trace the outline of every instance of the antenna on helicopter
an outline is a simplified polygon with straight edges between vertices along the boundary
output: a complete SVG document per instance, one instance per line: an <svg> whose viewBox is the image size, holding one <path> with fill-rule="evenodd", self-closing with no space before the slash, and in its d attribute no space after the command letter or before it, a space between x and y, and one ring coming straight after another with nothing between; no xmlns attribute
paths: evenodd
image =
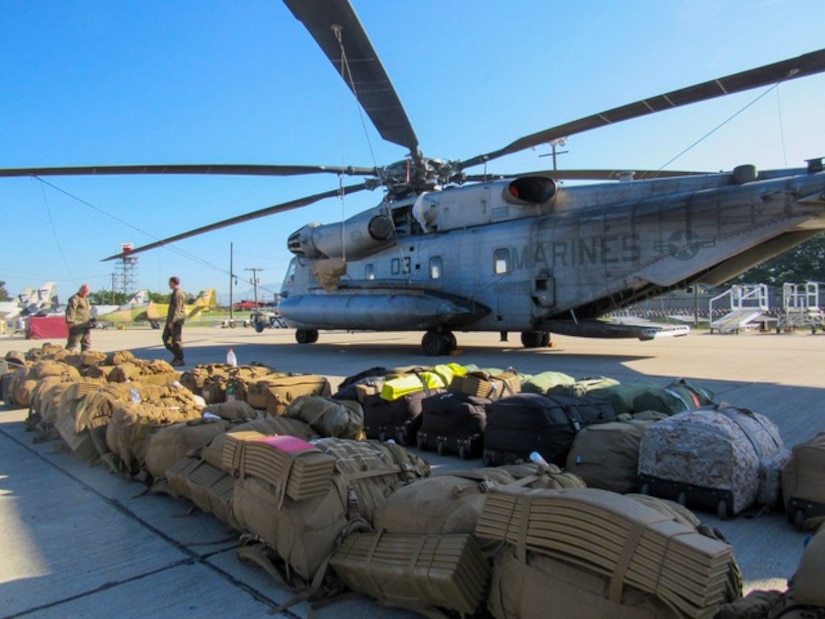
<svg viewBox="0 0 825 619"><path fill-rule="evenodd" d="M551 140L548 144L551 146L551 153L543 154L539 155L539 157L543 157L552 156L553 166L553 171L557 171L557 156L568 153L570 152L568 150L560 151L556 150L559 146L564 147L566 144L566 137L562 137Z"/></svg>

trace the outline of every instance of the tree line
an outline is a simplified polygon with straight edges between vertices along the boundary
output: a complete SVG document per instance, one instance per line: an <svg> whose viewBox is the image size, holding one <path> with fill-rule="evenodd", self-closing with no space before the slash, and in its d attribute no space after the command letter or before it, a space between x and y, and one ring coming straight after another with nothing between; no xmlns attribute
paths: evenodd
<svg viewBox="0 0 825 619"><path fill-rule="evenodd" d="M91 291L88 298L91 304L96 305L124 305L130 300L133 294L102 289L97 291ZM149 292L149 300L158 303L167 303L169 300L170 292L161 293ZM6 282L0 279L0 302L13 300L6 287ZM185 293L185 303L193 303L201 293L194 295L189 293ZM68 296L61 295L63 302L68 301Z"/></svg>

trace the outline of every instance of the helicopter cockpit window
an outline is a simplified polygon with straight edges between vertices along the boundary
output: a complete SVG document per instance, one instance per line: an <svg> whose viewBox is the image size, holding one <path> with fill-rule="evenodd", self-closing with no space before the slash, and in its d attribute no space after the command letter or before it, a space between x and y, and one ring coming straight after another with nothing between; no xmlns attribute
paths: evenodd
<svg viewBox="0 0 825 619"><path fill-rule="evenodd" d="M370 263L365 266L365 278L368 280L374 280L375 278L375 270L374 265Z"/></svg>
<svg viewBox="0 0 825 619"><path fill-rule="evenodd" d="M429 275L430 279L440 279L442 276L442 258L439 256L435 256L430 259L429 264Z"/></svg>
<svg viewBox="0 0 825 619"><path fill-rule="evenodd" d="M494 255L494 273L497 275L505 274L510 272L510 252L508 248L500 248L495 250Z"/></svg>
<svg viewBox="0 0 825 619"><path fill-rule="evenodd" d="M284 285L289 286L293 285L295 275L297 268L295 263L296 259L293 258L289 263L286 275L284 279Z"/></svg>

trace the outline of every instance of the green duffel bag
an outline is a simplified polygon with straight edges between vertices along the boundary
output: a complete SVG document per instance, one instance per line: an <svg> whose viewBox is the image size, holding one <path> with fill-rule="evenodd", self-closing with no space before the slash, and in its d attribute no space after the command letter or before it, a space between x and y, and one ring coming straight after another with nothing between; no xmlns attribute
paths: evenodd
<svg viewBox="0 0 825 619"><path fill-rule="evenodd" d="M668 392L678 397L684 402L686 409L693 409L717 403L714 400L714 394L711 390L696 383L681 378L674 381L665 387Z"/></svg>
<svg viewBox="0 0 825 619"><path fill-rule="evenodd" d="M619 384L618 380L602 376L598 377L590 377L580 378L571 384L559 385L551 389L549 393L553 395L564 395L574 397L584 397L594 390L614 386Z"/></svg>
<svg viewBox="0 0 825 619"><path fill-rule="evenodd" d="M571 385L575 383L575 379L571 376L561 372L553 371L544 371L533 375L523 381L521 391L527 393L532 393L547 394L557 387Z"/></svg>
<svg viewBox="0 0 825 619"><path fill-rule="evenodd" d="M637 413L649 410L656 411L671 415L687 410L686 403L680 398L669 392L663 387L655 383L641 382L624 383L590 391L588 397L608 401L614 408L616 415Z"/></svg>
<svg viewBox="0 0 825 619"><path fill-rule="evenodd" d="M566 470L581 477L589 487L598 488L624 494L638 491L641 485L638 474L639 448L645 428L653 424L653 421L627 420L629 421L615 421L592 425L582 429L574 439L566 461Z"/></svg>
<svg viewBox="0 0 825 619"><path fill-rule="evenodd" d="M299 419L308 424L322 436L349 439L361 439L366 438L364 431L364 414L362 406L359 402L352 400L341 400L323 396L305 395L297 398L288 405L285 412L285 417Z"/></svg>

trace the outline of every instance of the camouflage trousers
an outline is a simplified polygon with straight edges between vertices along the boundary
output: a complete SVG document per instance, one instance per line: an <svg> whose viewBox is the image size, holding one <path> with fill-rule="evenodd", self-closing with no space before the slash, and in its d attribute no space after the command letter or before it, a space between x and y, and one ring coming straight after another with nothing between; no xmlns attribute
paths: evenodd
<svg viewBox="0 0 825 619"><path fill-rule="evenodd" d="M174 322L170 327L169 323L166 323L162 334L162 339L164 346L173 354L173 360L178 359L183 359L182 332L183 326L183 322L178 323Z"/></svg>
<svg viewBox="0 0 825 619"><path fill-rule="evenodd" d="M69 326L68 331L68 337L66 345L66 350L76 350L79 344L81 351L85 351L91 349L91 327L87 324L85 325L77 325Z"/></svg>

